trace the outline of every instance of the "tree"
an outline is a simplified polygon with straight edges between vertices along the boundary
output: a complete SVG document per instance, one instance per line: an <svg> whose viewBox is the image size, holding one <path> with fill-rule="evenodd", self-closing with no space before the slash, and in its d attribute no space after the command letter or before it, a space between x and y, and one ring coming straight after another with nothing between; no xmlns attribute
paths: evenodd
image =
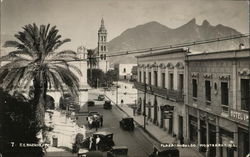
<svg viewBox="0 0 250 157"><path fill-rule="evenodd" d="M91 49L88 49L87 52L88 59L87 63L90 68L90 74L89 72L90 76L90 80L92 80L92 76L93 72L92 73L93 66L96 66L97 64L97 60L95 51Z"/></svg>
<svg viewBox="0 0 250 157"><path fill-rule="evenodd" d="M105 82L107 87L111 87L111 86L113 82L113 81L117 81L118 79L118 72L115 68L115 70L111 70L107 71L107 73L105 75Z"/></svg>
<svg viewBox="0 0 250 157"><path fill-rule="evenodd" d="M30 24L24 26L22 31L14 35L19 41L6 41L3 47L11 47L16 49L8 53L8 55L1 57L0 61L3 60L8 59L11 61L0 68L0 79L2 79L1 87L6 90L10 91L21 85L26 88L32 85L34 89L33 98L32 102L33 106L34 116L38 123L37 125L41 128L44 126L44 109L46 101L46 97L47 89L53 87L57 90L60 90L63 94L66 87L72 94L77 95L78 90L79 86L79 81L77 77L72 70L73 70L81 74L80 70L76 67L68 63L68 61L74 61L78 60L75 52L70 50L58 51L58 48L65 43L70 42L70 39L61 40L61 35L58 34L58 29L54 26L50 28L50 23L46 26L41 24L40 28L35 24Z"/></svg>
<svg viewBox="0 0 250 157"><path fill-rule="evenodd" d="M42 156L42 149L39 147L19 147L19 143L34 143L38 142L36 135L39 131L39 129L33 119L32 114L32 106L30 101L28 100L20 93L15 92L15 96L12 96L5 92L0 88L0 125L1 123L0 130L0 151L3 156L19 157L26 156L24 157L34 156L38 156L36 157Z"/></svg>

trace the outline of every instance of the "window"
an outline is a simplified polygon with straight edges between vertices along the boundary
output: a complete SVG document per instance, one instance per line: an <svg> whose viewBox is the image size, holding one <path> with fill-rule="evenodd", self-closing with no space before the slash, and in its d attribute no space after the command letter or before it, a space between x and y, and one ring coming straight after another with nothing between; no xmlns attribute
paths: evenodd
<svg viewBox="0 0 250 157"><path fill-rule="evenodd" d="M106 46L102 46L105 48L103 48L105 52L106 50Z"/></svg>
<svg viewBox="0 0 250 157"><path fill-rule="evenodd" d="M165 85L165 73L162 73L162 88L166 88Z"/></svg>
<svg viewBox="0 0 250 157"><path fill-rule="evenodd" d="M193 97L196 98L197 98L197 80L195 79L192 80L193 90Z"/></svg>
<svg viewBox="0 0 250 157"><path fill-rule="evenodd" d="M149 85L151 85L151 72L149 72Z"/></svg>
<svg viewBox="0 0 250 157"><path fill-rule="evenodd" d="M221 82L221 104L224 105L228 105L228 83L226 82Z"/></svg>
<svg viewBox="0 0 250 157"><path fill-rule="evenodd" d="M126 76L124 76L124 79L126 79Z"/></svg>
<svg viewBox="0 0 250 157"><path fill-rule="evenodd" d="M100 55L101 60L103 60L103 54Z"/></svg>
<svg viewBox="0 0 250 157"><path fill-rule="evenodd" d="M250 102L249 103L250 95L250 79L241 79L241 109L244 110L248 111L248 105Z"/></svg>
<svg viewBox="0 0 250 157"><path fill-rule="evenodd" d="M103 51L103 46L101 46L101 51Z"/></svg>
<svg viewBox="0 0 250 157"><path fill-rule="evenodd" d="M139 82L142 82L141 71L139 73Z"/></svg>
<svg viewBox="0 0 250 157"><path fill-rule="evenodd" d="M104 60L106 60L106 54L102 55L104 56Z"/></svg>
<svg viewBox="0 0 250 157"><path fill-rule="evenodd" d="M158 76L157 71L154 71L154 85L157 86L158 86Z"/></svg>
<svg viewBox="0 0 250 157"><path fill-rule="evenodd" d="M206 80L205 83L205 91L206 101L211 101L211 90L210 81Z"/></svg>
<svg viewBox="0 0 250 157"><path fill-rule="evenodd" d="M173 73L170 73L169 76L169 89L172 90L173 90L173 82L174 84L173 79Z"/></svg>
<svg viewBox="0 0 250 157"><path fill-rule="evenodd" d="M183 74L179 74L179 89L178 87L179 91L183 91L183 85L184 87L183 83L184 79Z"/></svg>
<svg viewBox="0 0 250 157"><path fill-rule="evenodd" d="M124 74L126 72L126 68L124 68L123 70Z"/></svg>

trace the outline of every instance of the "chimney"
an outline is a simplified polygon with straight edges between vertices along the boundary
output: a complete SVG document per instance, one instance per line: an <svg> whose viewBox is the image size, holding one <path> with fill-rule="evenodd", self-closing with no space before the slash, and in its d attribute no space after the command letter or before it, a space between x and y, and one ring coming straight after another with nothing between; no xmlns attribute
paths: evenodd
<svg viewBox="0 0 250 157"><path fill-rule="evenodd" d="M245 47L243 43L240 43L239 45L239 49L244 49Z"/></svg>

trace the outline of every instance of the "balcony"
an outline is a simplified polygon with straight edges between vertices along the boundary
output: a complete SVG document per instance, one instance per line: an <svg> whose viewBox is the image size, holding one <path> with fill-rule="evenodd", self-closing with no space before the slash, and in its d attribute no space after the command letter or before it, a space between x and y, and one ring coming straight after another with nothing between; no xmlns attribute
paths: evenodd
<svg viewBox="0 0 250 157"><path fill-rule="evenodd" d="M147 93L149 93L161 96L167 99L178 102L183 102L184 98L183 97L183 92L181 91L172 90L164 88L158 87L151 85L147 85ZM145 91L145 88L144 83L139 82L135 82L135 88L142 91Z"/></svg>

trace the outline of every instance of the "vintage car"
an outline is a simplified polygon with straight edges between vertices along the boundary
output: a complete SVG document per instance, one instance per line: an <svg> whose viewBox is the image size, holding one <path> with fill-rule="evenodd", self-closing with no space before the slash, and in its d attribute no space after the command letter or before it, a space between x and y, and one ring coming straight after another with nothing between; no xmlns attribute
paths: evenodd
<svg viewBox="0 0 250 157"><path fill-rule="evenodd" d="M180 154L178 149L174 147L164 147L159 144L155 144L157 145L154 145L154 149L152 153L148 156L151 157L180 157Z"/></svg>
<svg viewBox="0 0 250 157"><path fill-rule="evenodd" d="M80 149L78 153L78 157L104 157L102 152L100 151L87 151L89 150L82 148L84 149Z"/></svg>
<svg viewBox="0 0 250 157"><path fill-rule="evenodd" d="M115 144L113 140L113 133L108 132L104 131L100 131L93 134L94 139L95 137L96 139L98 135L100 138L100 150L105 151L107 151L111 149Z"/></svg>
<svg viewBox="0 0 250 157"><path fill-rule="evenodd" d="M101 94L99 95L98 96L98 101L102 101L105 100L105 96Z"/></svg>
<svg viewBox="0 0 250 157"><path fill-rule="evenodd" d="M135 126L134 127L134 122L133 118L127 117L126 118L122 118L122 120L118 123L120 123L120 127L124 129L124 130L128 130L133 131Z"/></svg>
<svg viewBox="0 0 250 157"><path fill-rule="evenodd" d="M109 151L115 144L113 140L113 134L109 132L102 131L98 131L100 132L97 132L93 134L93 138L97 139L95 138L99 137L100 138L99 149L99 150L104 151ZM88 150L90 142L90 137L87 138L82 142L81 147L83 148L87 148Z"/></svg>
<svg viewBox="0 0 250 157"><path fill-rule="evenodd" d="M90 128L95 127L101 126L100 125L101 121L101 117L102 119L103 115L101 115L97 112L89 112L89 114L86 119L88 121L88 125Z"/></svg>
<svg viewBox="0 0 250 157"><path fill-rule="evenodd" d="M110 151L107 152L107 157L128 157L128 148L125 146L113 146Z"/></svg>
<svg viewBox="0 0 250 157"><path fill-rule="evenodd" d="M103 108L106 109L112 109L112 106L111 101L108 100L104 102Z"/></svg>
<svg viewBox="0 0 250 157"><path fill-rule="evenodd" d="M95 106L95 102L91 100L87 102L87 105L90 106Z"/></svg>

